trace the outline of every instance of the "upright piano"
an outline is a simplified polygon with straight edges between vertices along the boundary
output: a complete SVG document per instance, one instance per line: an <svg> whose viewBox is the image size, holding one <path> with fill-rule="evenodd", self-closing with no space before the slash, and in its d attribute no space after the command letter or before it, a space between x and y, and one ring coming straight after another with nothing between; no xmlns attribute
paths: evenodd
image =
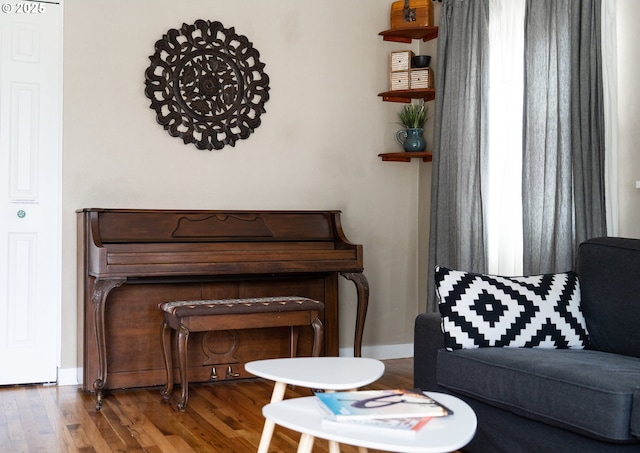
<svg viewBox="0 0 640 453"><path fill-rule="evenodd" d="M360 356L369 292L368 284L363 272L363 246L350 243L342 230L340 211L247 211L96 209L77 210L78 232L78 285L80 322L84 335L79 360L83 365L83 390L96 393L100 400L103 390L162 385L166 379L160 345L159 328L162 318L158 303L171 300L217 299L297 295L322 301L326 305L321 317L325 328L323 349L325 355L337 355L339 346L338 303L338 275L354 282L357 292L357 314L354 338L354 356ZM251 329L195 334L190 338L189 373L191 382L249 377L242 365L250 360L287 356L289 331L274 329ZM310 354L312 336L310 332L301 332L299 350L300 355Z"/></svg>

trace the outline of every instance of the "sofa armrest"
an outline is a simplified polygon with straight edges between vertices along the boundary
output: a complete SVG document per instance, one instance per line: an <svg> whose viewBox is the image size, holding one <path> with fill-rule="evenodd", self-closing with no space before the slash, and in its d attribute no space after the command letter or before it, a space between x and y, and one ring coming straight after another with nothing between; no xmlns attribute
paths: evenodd
<svg viewBox="0 0 640 453"><path fill-rule="evenodd" d="M436 381L436 367L438 350L444 348L444 336L441 329L441 317L439 313L421 313L415 318L414 333L414 387L424 390L433 391L441 390Z"/></svg>

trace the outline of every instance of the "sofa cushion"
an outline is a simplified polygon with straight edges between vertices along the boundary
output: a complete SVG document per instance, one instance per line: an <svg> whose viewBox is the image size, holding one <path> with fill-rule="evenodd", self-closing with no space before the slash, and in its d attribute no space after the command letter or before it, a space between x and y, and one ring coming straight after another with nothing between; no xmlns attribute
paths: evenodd
<svg viewBox="0 0 640 453"><path fill-rule="evenodd" d="M563 349L481 348L450 351L440 350L438 354L437 380L438 384L456 393L464 394L491 405L512 411L517 414L576 432L599 440L621 442L640 439L640 359L597 351Z"/></svg>
<svg viewBox="0 0 640 453"><path fill-rule="evenodd" d="M578 250L578 265L577 270L580 277L582 289L582 308L590 334L592 349L640 357L640 329L638 325L640 317L640 239L616 238L608 237L591 239L582 243Z"/></svg>
<svg viewBox="0 0 640 453"><path fill-rule="evenodd" d="M470 273L437 266L435 274L435 284L438 297L446 348L450 350L464 348L497 347L585 348L588 344L588 332L580 307L580 286L576 272L520 277L508 277Z"/></svg>

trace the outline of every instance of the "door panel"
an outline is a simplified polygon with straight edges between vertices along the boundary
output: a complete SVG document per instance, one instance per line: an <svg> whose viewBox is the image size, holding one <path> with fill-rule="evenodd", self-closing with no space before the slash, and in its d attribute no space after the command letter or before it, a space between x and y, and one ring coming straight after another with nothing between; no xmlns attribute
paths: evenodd
<svg viewBox="0 0 640 453"><path fill-rule="evenodd" d="M61 290L60 277L60 230L61 117L62 5L43 3L30 14L18 9L18 3L6 3L0 16L0 220L0 349L0 385L56 381L59 356Z"/></svg>

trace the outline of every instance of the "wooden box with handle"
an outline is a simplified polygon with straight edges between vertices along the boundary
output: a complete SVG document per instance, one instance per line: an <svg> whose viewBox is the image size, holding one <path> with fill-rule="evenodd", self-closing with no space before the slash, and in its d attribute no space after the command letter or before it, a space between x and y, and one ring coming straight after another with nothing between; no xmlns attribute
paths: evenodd
<svg viewBox="0 0 640 453"><path fill-rule="evenodd" d="M390 18L390 29L396 29L411 28L434 25L434 16L432 0L402 0L392 2Z"/></svg>

